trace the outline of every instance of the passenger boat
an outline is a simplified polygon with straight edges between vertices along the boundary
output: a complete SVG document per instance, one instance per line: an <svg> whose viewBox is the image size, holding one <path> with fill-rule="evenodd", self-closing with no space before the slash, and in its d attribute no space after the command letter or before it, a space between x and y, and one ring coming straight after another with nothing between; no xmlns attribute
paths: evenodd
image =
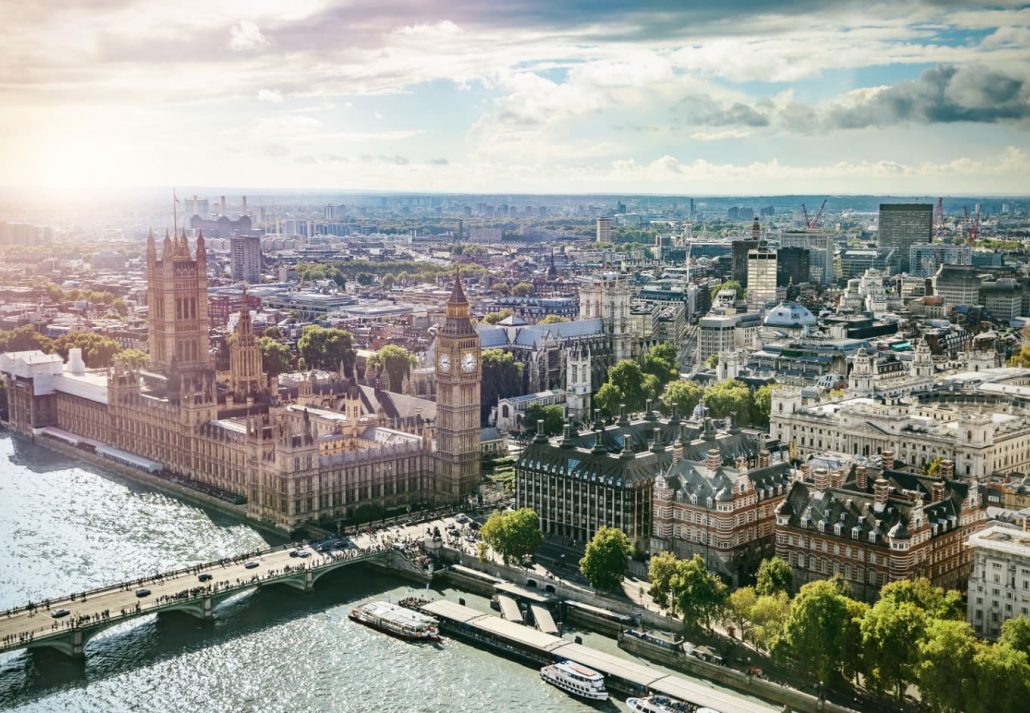
<svg viewBox="0 0 1030 713"><path fill-rule="evenodd" d="M353 620L373 628L409 641L438 641L440 637L436 619L385 601L375 601L352 608L348 616Z"/></svg>
<svg viewBox="0 0 1030 713"><path fill-rule="evenodd" d="M608 699L609 695L605 687L603 675L591 669L576 663L568 661L563 661L558 663L546 666L540 670L540 675L543 680L575 696L589 700L604 701Z"/></svg>
<svg viewBox="0 0 1030 713"><path fill-rule="evenodd" d="M628 698L626 702L630 710L636 713L719 713L713 709L701 707L669 697L660 695L652 695L647 697L633 698Z"/></svg>

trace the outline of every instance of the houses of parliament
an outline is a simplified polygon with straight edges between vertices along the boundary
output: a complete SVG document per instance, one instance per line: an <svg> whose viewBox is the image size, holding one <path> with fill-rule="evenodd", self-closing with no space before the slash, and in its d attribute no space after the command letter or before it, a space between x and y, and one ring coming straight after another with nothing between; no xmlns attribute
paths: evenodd
<svg viewBox="0 0 1030 713"><path fill-rule="evenodd" d="M160 256L152 234L147 241L149 367L137 370L119 362L107 370L88 370L77 349L67 359L37 351L0 354L0 369L7 381L11 430L42 440L55 439L129 465L221 491L246 501L247 516L289 530L306 523L352 518L363 505L382 510L457 502L474 493L480 481L479 459L481 362L479 338L470 319L469 306L457 274L435 345L437 398L435 422L421 422L417 427L397 428L362 409L358 387L344 378L330 400L318 393L316 379L301 381L299 389L283 391L268 382L245 302L231 339L229 372L215 373L210 355L207 291L207 258L203 235L199 234L192 252L186 234L164 238Z"/></svg>

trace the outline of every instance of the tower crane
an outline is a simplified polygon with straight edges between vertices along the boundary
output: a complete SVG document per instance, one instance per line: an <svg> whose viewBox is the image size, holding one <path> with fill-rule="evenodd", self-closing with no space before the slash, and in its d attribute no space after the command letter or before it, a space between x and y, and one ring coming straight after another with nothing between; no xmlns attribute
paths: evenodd
<svg viewBox="0 0 1030 713"><path fill-rule="evenodd" d="M943 199L942 197L937 200L933 218L933 237L939 241L943 240L945 229L945 219L943 207Z"/></svg>
<svg viewBox="0 0 1030 713"><path fill-rule="evenodd" d="M807 228L814 229L818 227L818 224L828 199L824 199L818 211L814 216L810 218L806 207L804 203L801 204L803 213Z"/></svg>
<svg viewBox="0 0 1030 713"><path fill-rule="evenodd" d="M970 246L975 246L978 237L981 219L981 204L976 204L974 214L971 218L968 208L964 208L967 235L968 241Z"/></svg>

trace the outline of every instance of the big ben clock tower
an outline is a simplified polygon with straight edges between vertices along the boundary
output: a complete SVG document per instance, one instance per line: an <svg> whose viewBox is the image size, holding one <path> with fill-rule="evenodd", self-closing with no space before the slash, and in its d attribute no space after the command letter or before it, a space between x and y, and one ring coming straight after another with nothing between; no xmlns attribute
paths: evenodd
<svg viewBox="0 0 1030 713"><path fill-rule="evenodd" d="M434 492L437 502L456 502L474 492L480 481L480 414L481 358L480 339L470 319L469 305L463 291L459 275L456 271L452 292L448 300L446 321L436 336L435 372L437 387L436 467Z"/></svg>

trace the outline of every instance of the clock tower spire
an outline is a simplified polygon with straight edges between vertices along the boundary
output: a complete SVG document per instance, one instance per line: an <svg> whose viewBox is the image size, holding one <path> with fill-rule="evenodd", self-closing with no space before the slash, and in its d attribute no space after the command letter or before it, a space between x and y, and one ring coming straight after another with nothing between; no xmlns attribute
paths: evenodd
<svg viewBox="0 0 1030 713"><path fill-rule="evenodd" d="M457 502L473 493L480 482L480 400L481 386L480 339L470 318L470 308L456 267L452 291L447 303L446 319L436 338L437 427L436 432L435 497L438 502Z"/></svg>

